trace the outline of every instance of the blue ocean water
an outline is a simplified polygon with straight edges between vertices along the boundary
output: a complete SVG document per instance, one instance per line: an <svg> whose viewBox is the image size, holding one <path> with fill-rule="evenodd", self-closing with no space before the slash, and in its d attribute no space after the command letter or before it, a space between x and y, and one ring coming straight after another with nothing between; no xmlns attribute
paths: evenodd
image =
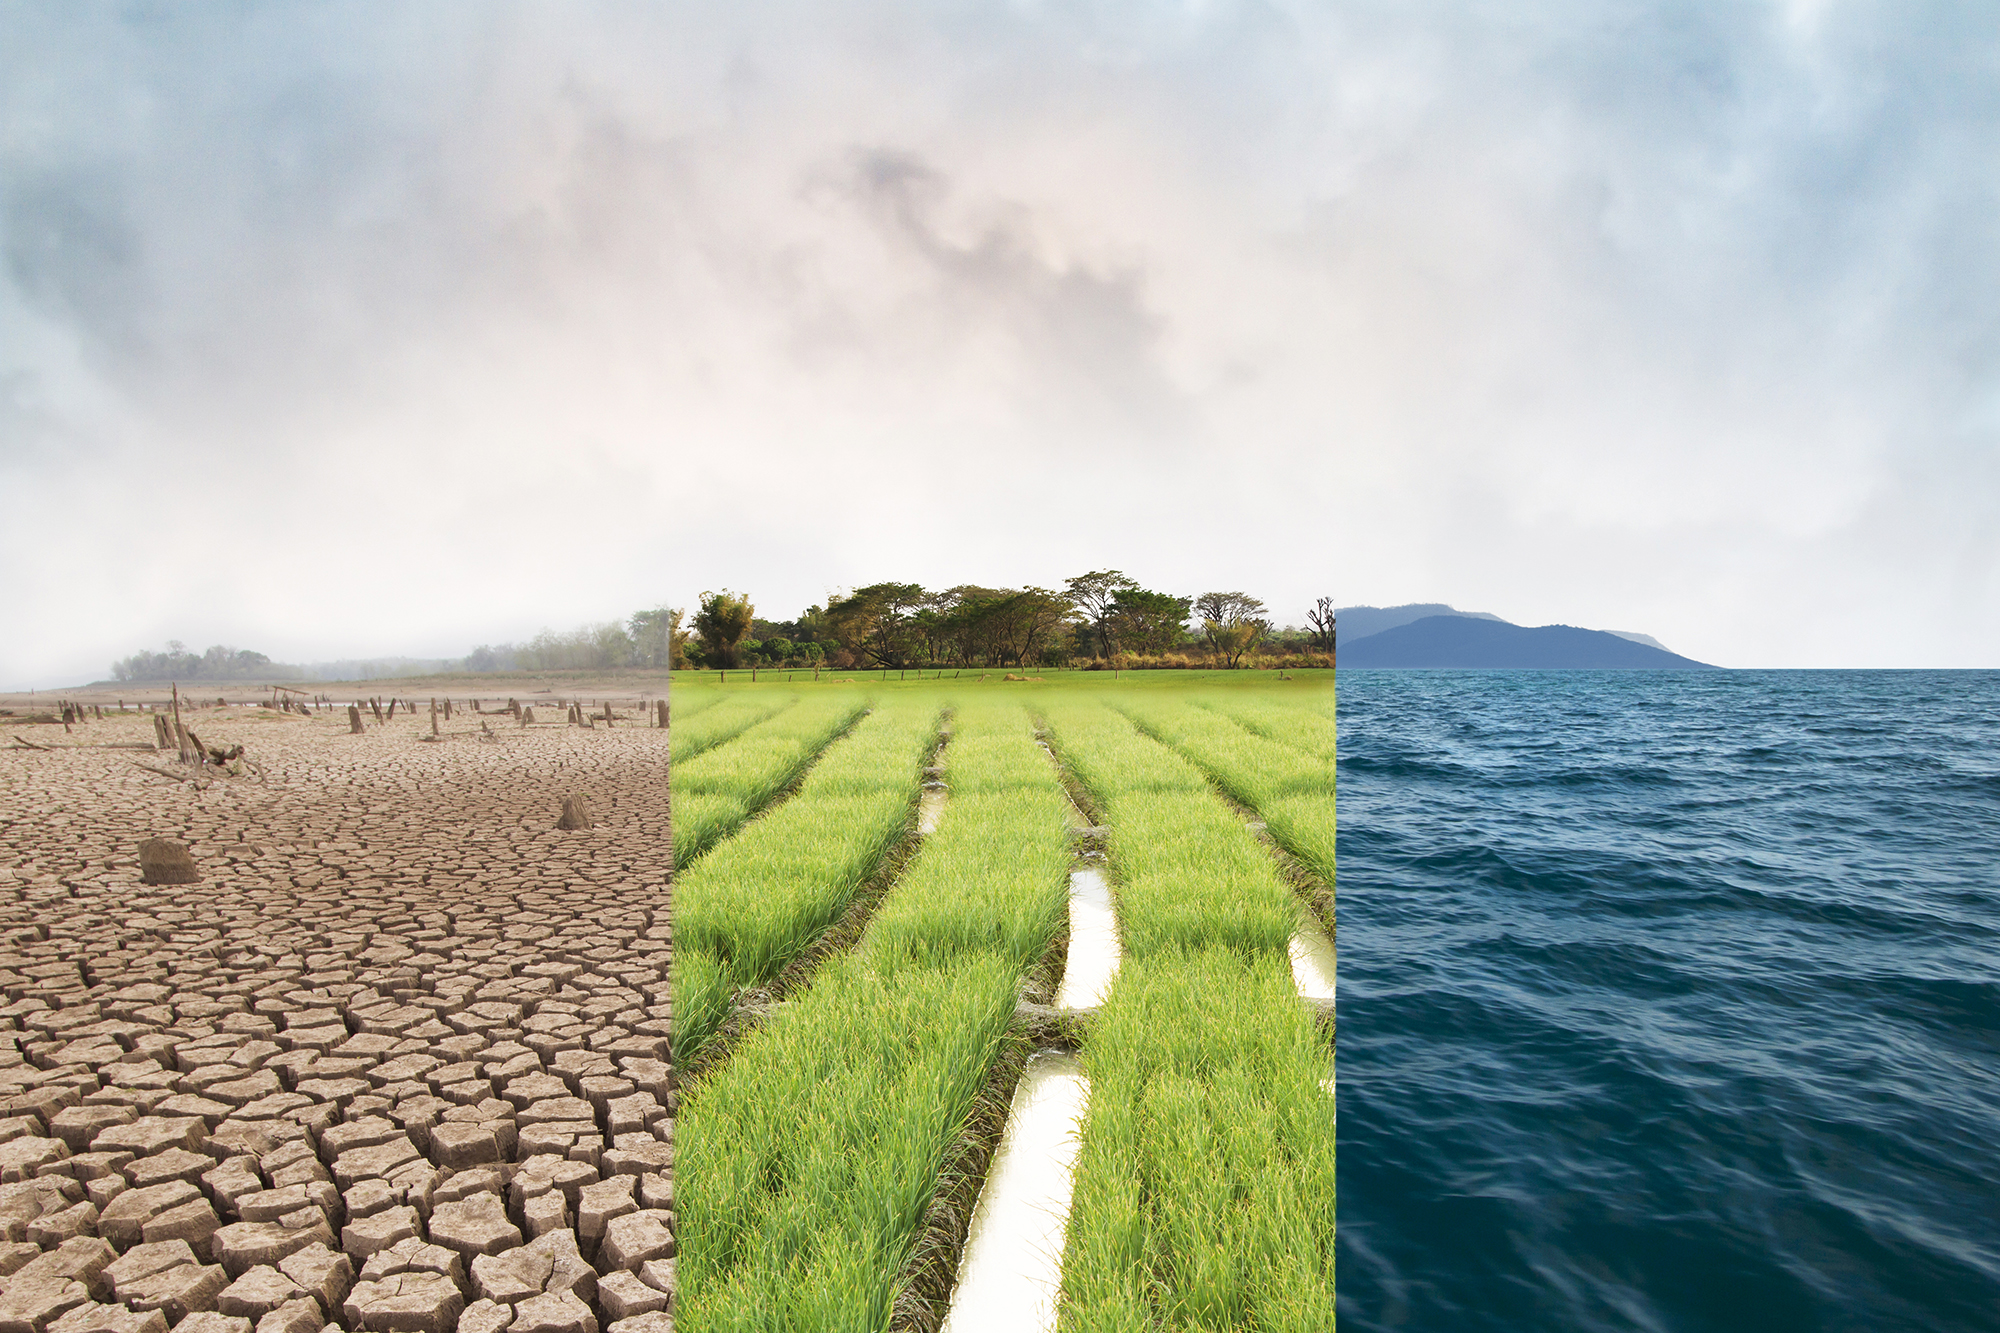
<svg viewBox="0 0 2000 1333"><path fill-rule="evenodd" d="M1347 670L1340 675L1340 1314L1344 1330L1673 1331L2000 1330L2000 672L1412 672Z"/></svg>

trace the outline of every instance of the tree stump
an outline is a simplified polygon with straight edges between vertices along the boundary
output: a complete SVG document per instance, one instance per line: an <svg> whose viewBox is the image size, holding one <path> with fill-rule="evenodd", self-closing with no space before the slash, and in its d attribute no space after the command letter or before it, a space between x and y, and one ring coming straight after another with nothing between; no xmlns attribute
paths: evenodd
<svg viewBox="0 0 2000 1333"><path fill-rule="evenodd" d="M359 706L351 703L348 708L348 713L351 734L362 734L365 730Z"/></svg>
<svg viewBox="0 0 2000 1333"><path fill-rule="evenodd" d="M572 795L564 798L557 828L563 830L586 830L594 828L594 820L592 810L586 798L580 795Z"/></svg>
<svg viewBox="0 0 2000 1333"><path fill-rule="evenodd" d="M530 706L522 709L519 714L521 727L525 727L532 724L534 720L532 707Z"/></svg>
<svg viewBox="0 0 2000 1333"><path fill-rule="evenodd" d="M200 878L195 862L186 846L175 840L156 838L140 842L139 851L142 883L149 885L169 885L198 883Z"/></svg>

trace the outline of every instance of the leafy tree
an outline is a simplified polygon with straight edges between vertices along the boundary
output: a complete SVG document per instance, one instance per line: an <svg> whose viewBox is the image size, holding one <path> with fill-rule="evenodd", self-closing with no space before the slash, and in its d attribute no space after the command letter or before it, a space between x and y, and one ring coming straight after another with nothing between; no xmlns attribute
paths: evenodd
<svg viewBox="0 0 2000 1333"><path fill-rule="evenodd" d="M1151 654L1163 653L1180 646L1185 636L1185 626L1191 612L1192 599L1134 588L1119 591L1115 596L1105 625L1115 649Z"/></svg>
<svg viewBox="0 0 2000 1333"><path fill-rule="evenodd" d="M706 665L723 668L739 666L738 646L750 629L754 616L754 608L746 595L725 589L720 591L703 591L693 623L694 632L700 641L702 655Z"/></svg>
<svg viewBox="0 0 2000 1333"><path fill-rule="evenodd" d="M931 604L931 597L920 585L912 583L882 583L858 589L845 598L830 600L825 613L840 640L865 661L882 667L899 668L911 665L916 659L922 641L920 628L912 618Z"/></svg>
<svg viewBox="0 0 2000 1333"><path fill-rule="evenodd" d="M1092 632L1092 650L1094 656L1103 657L1114 651L1107 627L1120 592L1137 591L1140 585L1120 571L1106 570L1092 572L1066 580L1065 590L1074 606L1081 611Z"/></svg>
<svg viewBox="0 0 2000 1333"><path fill-rule="evenodd" d="M1195 599L1194 612L1202 622L1204 637L1211 649L1231 668L1268 632L1267 608L1260 600L1240 592L1206 592Z"/></svg>
<svg viewBox="0 0 2000 1333"><path fill-rule="evenodd" d="M1314 632L1314 637L1324 652L1331 653L1335 652L1335 610L1331 596L1319 598L1313 610L1308 613L1308 620Z"/></svg>

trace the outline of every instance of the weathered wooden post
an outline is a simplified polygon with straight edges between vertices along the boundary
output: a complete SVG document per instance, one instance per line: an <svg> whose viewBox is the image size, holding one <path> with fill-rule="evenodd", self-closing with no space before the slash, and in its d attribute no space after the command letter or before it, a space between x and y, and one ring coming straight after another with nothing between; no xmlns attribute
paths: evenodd
<svg viewBox="0 0 2000 1333"><path fill-rule="evenodd" d="M172 685L172 708L173 726L178 748L178 757L181 762L189 762L189 744L186 732L181 721L177 683L175 681Z"/></svg>
<svg viewBox="0 0 2000 1333"><path fill-rule="evenodd" d="M351 703L348 708L348 713L351 734L363 734L365 730L359 706Z"/></svg>
<svg viewBox="0 0 2000 1333"><path fill-rule="evenodd" d="M430 701L430 713L431 735L436 738L439 734L439 713L437 700L433 697Z"/></svg>

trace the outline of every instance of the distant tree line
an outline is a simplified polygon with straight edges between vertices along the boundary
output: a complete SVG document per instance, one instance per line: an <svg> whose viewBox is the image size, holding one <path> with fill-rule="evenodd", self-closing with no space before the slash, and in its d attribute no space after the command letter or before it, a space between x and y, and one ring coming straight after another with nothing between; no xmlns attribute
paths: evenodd
<svg viewBox="0 0 2000 1333"><path fill-rule="evenodd" d="M1333 653L1331 598L1320 598L1305 629L1275 626L1263 601L1239 590L1181 596L1146 589L1120 571L1103 569L1068 579L1061 589L958 586L934 592L914 583L881 583L862 587L784 622L759 619L747 595L728 589L703 593L687 636L669 641L673 664L725 669L744 666L969 667L1208 665L1239 666L1273 658L1300 665Z"/></svg>
<svg viewBox="0 0 2000 1333"><path fill-rule="evenodd" d="M464 670L475 672L578 670L611 670L627 668L668 669L672 655L671 644L682 614L679 610L662 607L635 613L625 622L609 621L564 632L544 630L524 644L479 645L463 661Z"/></svg>
<svg viewBox="0 0 2000 1333"><path fill-rule="evenodd" d="M141 651L113 663L111 669L113 679L120 682L186 680L299 679L305 674L301 668L273 662L266 654L216 644L200 654L190 652L180 640L169 641L165 652Z"/></svg>
<svg viewBox="0 0 2000 1333"><path fill-rule="evenodd" d="M1120 571L1103 569L1068 579L1060 590L962 585L934 592L914 583L880 583L856 589L785 622L759 618L748 595L728 589L704 592L691 619L682 609L662 606L564 632L544 630L523 644L479 645L462 660L380 659L296 666L274 662L262 653L217 645L198 655L173 640L165 652L139 652L112 665L116 681L366 678L457 671L480 673L748 667L967 667L1331 665L1334 648L1333 599L1319 598L1304 627L1275 626L1263 601L1239 590L1183 596L1146 589Z"/></svg>

